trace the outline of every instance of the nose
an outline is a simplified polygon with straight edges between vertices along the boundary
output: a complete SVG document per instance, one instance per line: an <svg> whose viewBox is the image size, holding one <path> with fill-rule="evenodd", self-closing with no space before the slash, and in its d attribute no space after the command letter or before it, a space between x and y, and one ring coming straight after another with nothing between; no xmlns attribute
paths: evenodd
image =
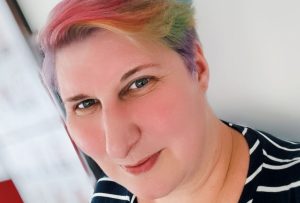
<svg viewBox="0 0 300 203"><path fill-rule="evenodd" d="M110 158L118 159L122 159L127 157L133 147L137 144L139 140L141 135L141 131L139 127L130 119L131 117L129 113L124 109L114 106L108 108L103 108L103 124L105 136L106 146L106 152Z"/></svg>

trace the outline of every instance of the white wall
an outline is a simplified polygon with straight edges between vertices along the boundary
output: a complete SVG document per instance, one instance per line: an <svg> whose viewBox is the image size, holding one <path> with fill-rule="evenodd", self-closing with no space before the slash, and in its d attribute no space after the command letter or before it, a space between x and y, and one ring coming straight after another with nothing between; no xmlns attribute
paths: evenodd
<svg viewBox="0 0 300 203"><path fill-rule="evenodd" d="M266 0L262 1L258 0L247 1L235 0L220 1L216 0L196 1L198 30L211 71L211 77L208 97L217 114L222 118L250 125L273 133L279 136L300 141L300 82L299 78L300 74L300 11L300 1L294 0L276 1Z"/></svg>
<svg viewBox="0 0 300 203"><path fill-rule="evenodd" d="M300 82L298 78L300 74L300 49L300 11L300 0L254 0L250 1L236 0L219 1L215 0L193 0L197 10L198 30L211 71L211 76L208 99L220 118L248 125L265 130L286 139L300 140ZM43 24L47 12L58 0L39 1L31 0L19 0L32 27L38 30Z"/></svg>

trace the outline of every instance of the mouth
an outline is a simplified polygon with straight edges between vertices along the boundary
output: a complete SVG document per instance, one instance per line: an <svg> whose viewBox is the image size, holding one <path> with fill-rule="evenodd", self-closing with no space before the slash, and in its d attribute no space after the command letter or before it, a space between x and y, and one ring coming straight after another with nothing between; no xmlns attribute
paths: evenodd
<svg viewBox="0 0 300 203"><path fill-rule="evenodd" d="M156 163L161 151L160 151L156 153L139 161L139 162L133 165L126 165L120 166L127 172L131 174L137 175L143 173L144 173L150 170L155 164Z"/></svg>

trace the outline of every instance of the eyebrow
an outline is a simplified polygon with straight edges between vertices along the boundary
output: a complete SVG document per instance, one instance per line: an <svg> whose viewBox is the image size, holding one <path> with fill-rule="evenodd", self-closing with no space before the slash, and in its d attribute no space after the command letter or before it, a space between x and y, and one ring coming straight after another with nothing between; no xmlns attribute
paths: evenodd
<svg viewBox="0 0 300 203"><path fill-rule="evenodd" d="M63 102L75 102L81 100L85 100L83 99L90 98L88 96L83 94L78 94L80 95L76 95L68 98Z"/></svg>
<svg viewBox="0 0 300 203"><path fill-rule="evenodd" d="M127 72L121 77L120 81L122 82L128 78L132 75L144 69L149 68L157 67L159 65L157 64L152 63L148 64L145 64L137 66Z"/></svg>
<svg viewBox="0 0 300 203"><path fill-rule="evenodd" d="M137 66L127 72L121 77L120 81L122 82L124 81L132 75L144 69L149 68L157 67L159 65L157 64L152 63L148 64L145 64ZM84 94L77 94L79 95L72 96L68 98L64 101L63 100L64 104L66 102L74 102L82 100L89 98L89 96Z"/></svg>

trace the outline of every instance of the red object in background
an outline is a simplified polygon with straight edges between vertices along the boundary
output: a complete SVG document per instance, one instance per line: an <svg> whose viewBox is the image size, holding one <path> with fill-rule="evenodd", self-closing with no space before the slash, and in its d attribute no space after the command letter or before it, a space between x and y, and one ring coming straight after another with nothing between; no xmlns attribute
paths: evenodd
<svg viewBox="0 0 300 203"><path fill-rule="evenodd" d="M12 180L7 180L3 181L0 181L0 203L23 203L23 202Z"/></svg>

